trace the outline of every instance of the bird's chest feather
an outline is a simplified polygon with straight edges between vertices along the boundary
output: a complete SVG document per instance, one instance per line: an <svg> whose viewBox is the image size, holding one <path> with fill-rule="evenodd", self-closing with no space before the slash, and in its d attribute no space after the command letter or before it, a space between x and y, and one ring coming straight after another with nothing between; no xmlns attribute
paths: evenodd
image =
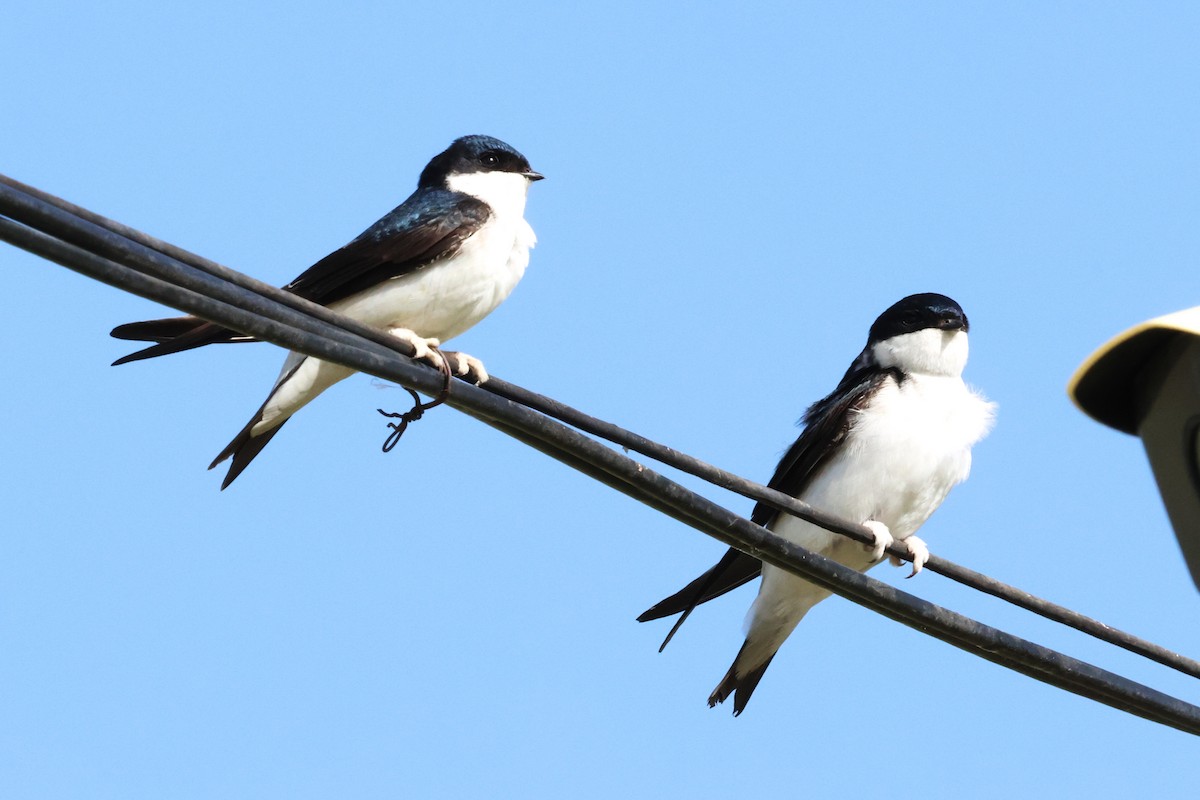
<svg viewBox="0 0 1200 800"><path fill-rule="evenodd" d="M888 380L861 410L853 411L848 432L839 454L816 482L812 503L860 521L873 518L887 524L895 536L903 538L915 531L945 498L950 489L968 476L971 462L970 448L986 434L993 420L994 406L970 390L959 378L914 375L901 382Z"/></svg>
<svg viewBox="0 0 1200 800"><path fill-rule="evenodd" d="M422 336L445 340L461 334L485 317L506 299L520 280L529 262L529 252L536 239L528 223L520 216L507 215L492 220L464 242L455 254L448 259L391 280L376 289L335 305L335 309L349 314L377 327L410 329Z"/></svg>
<svg viewBox="0 0 1200 800"><path fill-rule="evenodd" d="M463 296L459 301L471 304L481 304L487 307L485 315L505 300L521 279L529 262L529 252L537 240L529 224L520 216L507 215L498 217L464 242L447 273L453 272L453 284L462 288Z"/></svg>

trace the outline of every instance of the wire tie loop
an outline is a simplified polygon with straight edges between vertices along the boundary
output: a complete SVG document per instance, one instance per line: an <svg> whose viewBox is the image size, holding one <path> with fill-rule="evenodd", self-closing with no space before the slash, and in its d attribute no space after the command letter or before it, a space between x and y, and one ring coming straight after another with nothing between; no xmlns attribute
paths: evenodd
<svg viewBox="0 0 1200 800"><path fill-rule="evenodd" d="M429 348L439 353L441 357L441 371L443 375L443 384L442 388L436 397L428 403L422 403L417 392L407 387L403 387L413 399L414 405L408 412L387 412L382 409L377 409L378 413L388 418L399 419L399 422L389 422L387 426L391 431L382 445L382 452L388 453L395 447L411 422L421 419L426 411L444 403L450 393L452 374L448 359L436 348Z"/></svg>

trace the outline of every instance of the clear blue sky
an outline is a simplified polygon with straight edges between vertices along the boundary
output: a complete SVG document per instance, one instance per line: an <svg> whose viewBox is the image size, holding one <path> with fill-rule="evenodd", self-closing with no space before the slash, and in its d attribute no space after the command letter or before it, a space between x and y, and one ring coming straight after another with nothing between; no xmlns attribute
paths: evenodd
<svg viewBox="0 0 1200 800"><path fill-rule="evenodd" d="M971 382L1000 404L999 427L977 450L974 473L921 532L933 551L1194 656L1200 654L1200 597L1185 570L1138 441L1098 426L1073 409L1063 389L1075 366L1109 336L1145 318L1200 303L1200 8L1188 3L779 3L719 12L693 4L338 4L273 5L39 2L6 9L0 61L0 171L271 282L283 283L407 197L423 164L458 134L489 133L516 145L548 179L532 187L528 215L541 240L522 285L496 313L456 342L493 372L753 478L767 479L805 406L834 386L878 312L908 292L939 291L958 299L972 319ZM446 408L428 416L386 457L377 406L406 406L406 394L358 375L305 409L226 493L205 466L262 401L283 356L270 345L218 348L111 369L129 347L106 336L115 324L162 314L162 309L1 245L0 268L8 284L0 503L0 794L6 798L542 797L917 796L1196 796L1197 739L1041 685L834 598L812 614L782 650L742 718L704 704L738 648L749 588L698 611L663 655L655 652L667 624L637 625L634 616L712 563L723 547ZM1197 684L925 573L903 588L1195 702ZM873 575L898 584L904 572L881 566ZM710 492L745 513L750 502Z"/></svg>

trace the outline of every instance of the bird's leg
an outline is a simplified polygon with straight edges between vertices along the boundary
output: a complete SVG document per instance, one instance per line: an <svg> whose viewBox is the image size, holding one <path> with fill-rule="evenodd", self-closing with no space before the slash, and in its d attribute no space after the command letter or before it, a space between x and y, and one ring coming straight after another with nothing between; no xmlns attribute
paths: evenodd
<svg viewBox="0 0 1200 800"><path fill-rule="evenodd" d="M389 329L387 333L409 344L414 350L413 358L442 371L446 368L441 354L438 350L441 341L436 338L425 338L406 328L399 327Z"/></svg>
<svg viewBox="0 0 1200 800"><path fill-rule="evenodd" d="M454 375L466 381L480 386L489 379L489 375L482 362L478 359L465 353L454 351L441 351L442 356L447 360Z"/></svg>
<svg viewBox="0 0 1200 800"><path fill-rule="evenodd" d="M925 541L916 536L910 536L898 542L908 550L912 566L912 572L906 577L910 578L920 573L931 555ZM896 556L889 556L890 562L895 566L899 566L905 562Z"/></svg>
<svg viewBox="0 0 1200 800"><path fill-rule="evenodd" d="M874 520L866 520L862 524L869 529L874 537L874 545L864 545L872 549L872 563L880 561L882 559L886 549L894 543L894 539L890 532L888 526L881 522Z"/></svg>

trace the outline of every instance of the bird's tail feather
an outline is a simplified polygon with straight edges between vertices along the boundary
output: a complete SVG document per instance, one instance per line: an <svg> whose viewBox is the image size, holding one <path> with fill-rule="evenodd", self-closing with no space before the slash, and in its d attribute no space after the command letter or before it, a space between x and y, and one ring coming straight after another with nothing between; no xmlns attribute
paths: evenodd
<svg viewBox="0 0 1200 800"><path fill-rule="evenodd" d="M253 337L238 333L193 316L184 316L128 323L114 328L110 335L115 338L126 340L156 342L152 346L125 356L113 362L113 366L136 361L156 357L216 343L255 341Z"/></svg>
<svg viewBox="0 0 1200 800"><path fill-rule="evenodd" d="M252 429L262 421L265 409L282 385L294 376L305 360L301 358L295 365L278 379L271 393L244 427L218 455L207 468L211 470L224 461L232 457L232 461L221 487L221 491L229 486L269 442L291 416L285 417L270 429L259 434L252 434Z"/></svg>
<svg viewBox="0 0 1200 800"><path fill-rule="evenodd" d="M232 483L267 444L286 422L286 418L273 428L258 435L252 435L251 430L262 419L262 407L221 452L207 468L211 470L224 461L232 457L232 461L220 489L225 489Z"/></svg>
<svg viewBox="0 0 1200 800"><path fill-rule="evenodd" d="M708 704L710 708L722 703L732 694L734 698L734 717L741 714L773 658L773 653L766 661L744 674L739 673L738 664L749 643L748 640L742 647L730 668L709 697Z"/></svg>
<svg viewBox="0 0 1200 800"><path fill-rule="evenodd" d="M720 596L754 579L761 573L761 561L731 547L718 563L682 589L648 609L637 618L640 623L676 614L682 614L672 627L659 648L661 653L683 623L698 605Z"/></svg>

